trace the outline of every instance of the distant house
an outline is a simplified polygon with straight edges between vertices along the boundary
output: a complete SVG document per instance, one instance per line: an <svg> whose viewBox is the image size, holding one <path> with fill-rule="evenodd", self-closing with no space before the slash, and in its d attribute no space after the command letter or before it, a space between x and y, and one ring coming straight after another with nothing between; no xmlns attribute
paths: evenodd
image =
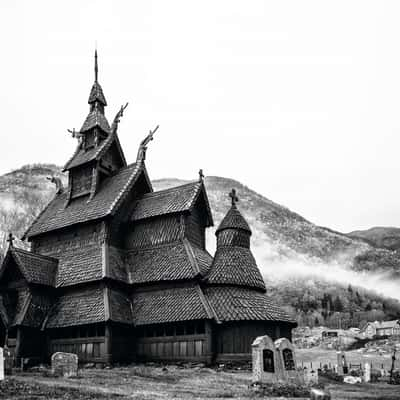
<svg viewBox="0 0 400 400"><path fill-rule="evenodd" d="M371 338L375 336L381 337L383 336L387 336L400 335L400 320L393 320L391 321L381 321L369 322L360 330L360 335L365 338Z"/></svg>
<svg viewBox="0 0 400 400"><path fill-rule="evenodd" d="M322 339L335 338L339 337L344 335L344 331L340 329L327 329L329 330L324 330L322 333Z"/></svg>

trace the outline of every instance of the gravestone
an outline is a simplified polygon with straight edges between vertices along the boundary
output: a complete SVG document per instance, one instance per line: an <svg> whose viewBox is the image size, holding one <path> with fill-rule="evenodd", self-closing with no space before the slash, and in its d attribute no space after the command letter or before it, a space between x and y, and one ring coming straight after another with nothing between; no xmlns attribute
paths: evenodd
<svg viewBox="0 0 400 400"><path fill-rule="evenodd" d="M57 352L52 355L51 359L52 373L57 376L70 377L77 376L78 372L78 355L71 353Z"/></svg>
<svg viewBox="0 0 400 400"><path fill-rule="evenodd" d="M364 377L364 382L368 383L369 382L371 381L371 364L367 363L365 364Z"/></svg>
<svg viewBox="0 0 400 400"><path fill-rule="evenodd" d="M281 364L277 355L275 344L269 336L265 335L266 336L257 337L252 344L252 364L253 374L252 378L253 382L260 382L267 383L276 382L283 378L283 374L281 368Z"/></svg>
<svg viewBox="0 0 400 400"><path fill-rule="evenodd" d="M4 367L4 371L5 375L11 375L12 373L12 369L14 366L14 358L11 352L8 348L9 347L4 347L3 351Z"/></svg>
<svg viewBox="0 0 400 400"><path fill-rule="evenodd" d="M281 371L283 380L299 382L299 375L297 369L297 362L295 353L295 349L292 343L286 338L280 338L275 341L275 346L277 354L278 361L280 365L278 370Z"/></svg>
<svg viewBox="0 0 400 400"><path fill-rule="evenodd" d="M4 363L3 348L0 347L0 381L3 381L4 379Z"/></svg>
<svg viewBox="0 0 400 400"><path fill-rule="evenodd" d="M340 375L343 375L348 374L349 371L348 366L346 359L345 352L341 351L340 351L338 352L337 353L338 374Z"/></svg>
<svg viewBox="0 0 400 400"><path fill-rule="evenodd" d="M313 400L331 400L331 396L329 392L319 389L315 389L315 388L310 390L310 399Z"/></svg>

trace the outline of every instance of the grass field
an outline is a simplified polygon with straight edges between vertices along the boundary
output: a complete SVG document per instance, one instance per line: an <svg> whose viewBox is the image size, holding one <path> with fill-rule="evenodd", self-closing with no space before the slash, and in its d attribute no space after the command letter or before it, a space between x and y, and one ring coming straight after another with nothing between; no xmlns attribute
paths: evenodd
<svg viewBox="0 0 400 400"><path fill-rule="evenodd" d="M141 365L134 366L105 369L83 369L79 371L79 377L71 379L50 377L42 373L23 373L8 377L5 382L0 383L0 399L33 400L59 400L126 399L146 400L153 399L167 400L174 399L215 399L228 398L245 400L250 399L260 398L249 386L251 382L251 371L219 371L208 368L181 368L177 366L157 367ZM400 400L400 386L393 386L386 383L351 385L321 380L332 395L332 399L343 400L363 399L388 400ZM328 363L336 364L336 352L317 349L305 349L297 351L298 363L302 362L306 364L312 361L315 366ZM369 362L390 366L390 357L369 354L365 355L355 352L347 352L348 361L352 363Z"/></svg>

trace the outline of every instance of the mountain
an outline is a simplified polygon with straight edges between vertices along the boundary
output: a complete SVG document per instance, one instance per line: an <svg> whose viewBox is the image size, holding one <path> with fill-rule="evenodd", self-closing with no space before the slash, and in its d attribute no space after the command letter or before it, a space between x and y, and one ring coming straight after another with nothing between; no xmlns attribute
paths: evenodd
<svg viewBox="0 0 400 400"><path fill-rule="evenodd" d="M359 230L348 233L347 235L353 238L361 239L375 247L391 250L400 250L400 228L390 227L374 227L367 230Z"/></svg>
<svg viewBox="0 0 400 400"><path fill-rule="evenodd" d="M347 318L349 324L358 324L365 320L400 317L400 304L388 297L400 298L400 254L386 246L378 246L377 239L366 238L356 233L345 234L315 225L298 214L268 199L235 180L219 177L206 177L205 182L216 226L207 233L207 247L212 254L215 248L215 230L230 206L228 194L235 187L239 196L238 206L252 228L252 248L260 268L265 278L269 293L279 301L287 305L288 310L296 312L300 323L305 324L324 323L335 325L338 319L343 327ZM45 177L54 175L61 178L65 185L66 179L58 166L36 164L23 167L0 177L0 252L5 249L7 232L11 231L20 237L33 219L54 195L55 188ZM176 186L187 182L174 178L152 181L155 190ZM16 245L26 245L21 242Z"/></svg>

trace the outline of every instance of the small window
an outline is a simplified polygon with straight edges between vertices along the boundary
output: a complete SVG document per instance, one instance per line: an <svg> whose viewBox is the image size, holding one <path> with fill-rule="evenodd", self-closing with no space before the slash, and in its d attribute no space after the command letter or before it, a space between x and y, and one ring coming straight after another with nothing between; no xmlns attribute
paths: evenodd
<svg viewBox="0 0 400 400"><path fill-rule="evenodd" d="M94 325L89 325L88 330L88 337L95 337L96 335L96 326Z"/></svg>
<svg viewBox="0 0 400 400"><path fill-rule="evenodd" d="M193 322L189 322L186 327L186 334L189 335L193 335L195 332L195 324Z"/></svg>
<svg viewBox="0 0 400 400"><path fill-rule="evenodd" d="M174 336L174 326L172 325L168 325L167 327L166 325L165 331L165 335L168 336Z"/></svg>
<svg viewBox="0 0 400 400"><path fill-rule="evenodd" d="M184 328L183 324L178 324L176 327L176 335L184 335L184 333L185 335Z"/></svg>
<svg viewBox="0 0 400 400"><path fill-rule="evenodd" d="M164 336L164 327L162 326L157 326L155 329L155 336L160 337L160 336Z"/></svg>
<svg viewBox="0 0 400 400"><path fill-rule="evenodd" d="M145 337L154 337L154 333L155 333L153 328L152 327L149 327L145 328Z"/></svg>
<svg viewBox="0 0 400 400"><path fill-rule="evenodd" d="M204 334L205 332L205 325L204 321L199 321L196 326L196 333L199 334Z"/></svg>

